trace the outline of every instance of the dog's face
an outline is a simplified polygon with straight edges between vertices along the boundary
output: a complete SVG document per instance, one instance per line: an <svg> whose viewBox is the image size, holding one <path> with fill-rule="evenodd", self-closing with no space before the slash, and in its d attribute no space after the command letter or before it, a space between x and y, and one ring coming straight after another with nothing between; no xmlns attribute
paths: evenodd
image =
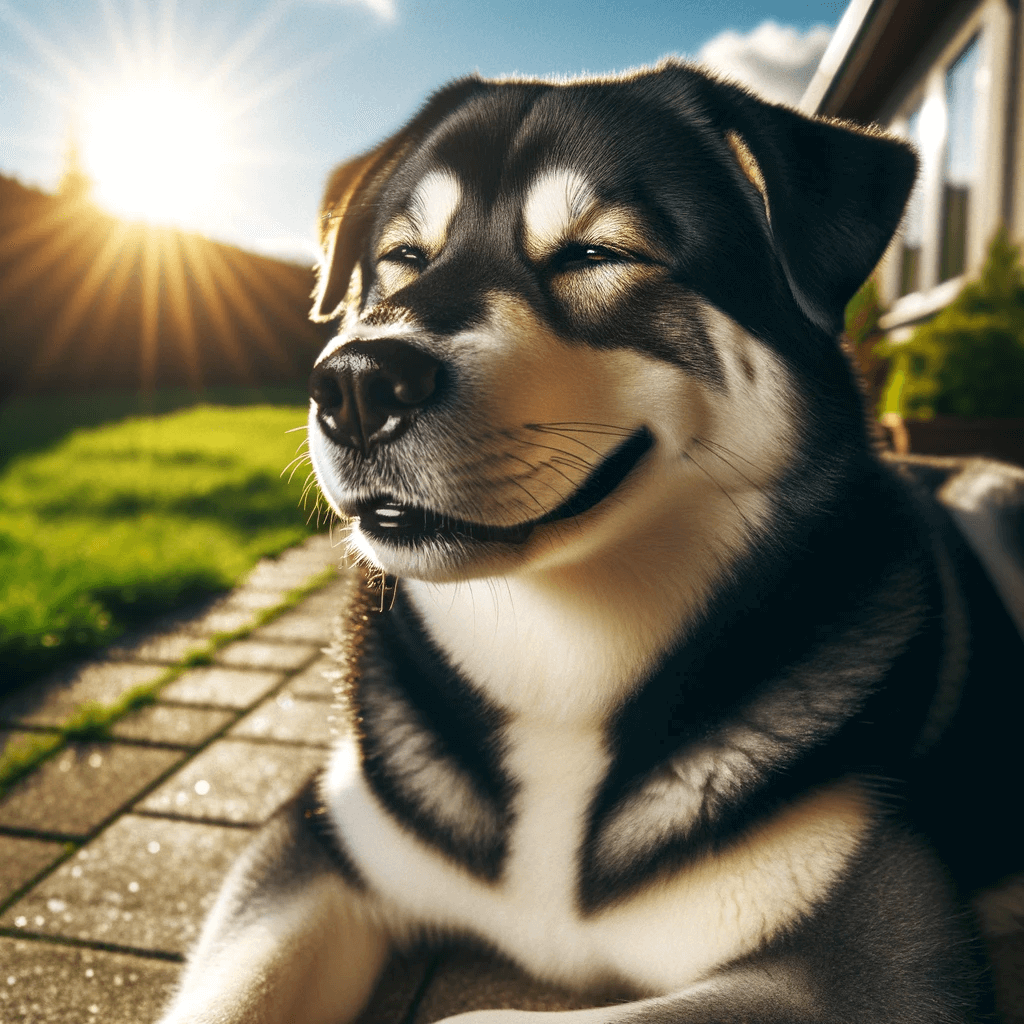
<svg viewBox="0 0 1024 1024"><path fill-rule="evenodd" d="M819 378L845 381L832 337L845 301L874 264L897 221L913 174L913 157L895 143L799 118L683 67L672 65L630 78L565 85L464 81L439 94L400 135L338 171L326 193L318 316L340 319L340 332L319 357L311 382L310 449L321 489L336 511L352 521L356 550L390 573L438 581L586 559L625 535L658 537L659 523L700 515L723 494L740 513L736 528L746 530L762 512L759 496L785 473L816 414L795 370L810 370ZM851 159L865 180L851 179Z"/></svg>

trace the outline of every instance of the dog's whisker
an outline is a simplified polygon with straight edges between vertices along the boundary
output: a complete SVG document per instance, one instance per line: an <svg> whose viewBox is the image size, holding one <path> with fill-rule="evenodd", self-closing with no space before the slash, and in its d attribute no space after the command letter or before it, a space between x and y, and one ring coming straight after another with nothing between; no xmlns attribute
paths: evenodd
<svg viewBox="0 0 1024 1024"><path fill-rule="evenodd" d="M311 474L305 482L299 499L304 509L305 507L305 503L311 491L312 491L317 487L315 478ZM317 498L319 498L319 492L317 492Z"/></svg>
<svg viewBox="0 0 1024 1024"><path fill-rule="evenodd" d="M746 457L740 452L711 439L698 436L699 435L692 435L694 440L698 441L703 445L719 449L728 455L747 463L752 469L761 470L760 466Z"/></svg>
<svg viewBox="0 0 1024 1024"><path fill-rule="evenodd" d="M509 456L510 459L521 462L527 467L529 472L524 478L534 480L542 469L547 468L552 470L562 477L574 488L578 485L579 481L573 479L554 465L559 459L553 459L535 464L515 456ZM564 463L570 468L579 468L576 464L572 462ZM564 499L564 495L559 494Z"/></svg>
<svg viewBox="0 0 1024 1024"><path fill-rule="evenodd" d="M586 433L599 433L603 435L627 437L634 432L634 428L630 428L615 424L583 421L572 421L554 422L524 424L525 429L538 432L559 431Z"/></svg>
<svg viewBox="0 0 1024 1024"><path fill-rule="evenodd" d="M287 482L290 484L295 472L304 465L310 464L311 461L309 455L302 455L295 458L285 466L280 475L282 478L287 471L288 473Z"/></svg>
<svg viewBox="0 0 1024 1024"><path fill-rule="evenodd" d="M682 457L686 459L709 479L731 503L743 522L748 528L752 534L755 532L755 527L749 518L743 511L730 493L712 473L704 467L688 452L683 452Z"/></svg>
<svg viewBox="0 0 1024 1024"><path fill-rule="evenodd" d="M523 439L519 439L518 443L544 451L552 452L578 461L582 468L588 470L592 468L594 464L585 459L585 457L555 446L542 444L539 442L530 441ZM593 449L589 449L601 458L600 454Z"/></svg>
<svg viewBox="0 0 1024 1024"><path fill-rule="evenodd" d="M599 459L604 458L608 453L606 452L602 453L592 446L578 439L568 437L564 432L548 430L543 432L561 437L565 440L569 440L593 453ZM542 448L547 447L537 442L533 442L522 440L519 443L529 444ZM565 454L570 454L566 451Z"/></svg>
<svg viewBox="0 0 1024 1024"><path fill-rule="evenodd" d="M740 477L754 488L759 486L756 482L752 480L740 470L728 459L707 445L701 438L694 436L693 440L712 455L717 458L728 466Z"/></svg>

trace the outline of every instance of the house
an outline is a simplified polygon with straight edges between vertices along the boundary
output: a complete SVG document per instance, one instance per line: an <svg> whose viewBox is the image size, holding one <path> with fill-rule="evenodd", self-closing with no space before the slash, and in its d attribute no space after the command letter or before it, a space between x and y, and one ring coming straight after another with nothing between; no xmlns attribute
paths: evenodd
<svg viewBox="0 0 1024 1024"><path fill-rule="evenodd" d="M1022 11L1016 0L852 0L799 106L805 112L880 124L913 141L921 157L920 173L897 240L888 251L876 276L886 312L880 325L896 340L909 335L914 324L934 314L956 296L965 279L977 274L984 261L987 245L1000 223L1007 223L1014 241L1024 240L1024 103Z"/></svg>

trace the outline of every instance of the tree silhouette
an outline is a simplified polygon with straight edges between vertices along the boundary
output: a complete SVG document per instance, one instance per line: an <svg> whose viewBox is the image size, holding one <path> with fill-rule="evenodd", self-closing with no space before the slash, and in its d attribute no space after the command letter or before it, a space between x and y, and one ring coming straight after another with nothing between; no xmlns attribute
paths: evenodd
<svg viewBox="0 0 1024 1024"><path fill-rule="evenodd" d="M63 170L58 186L57 194L64 201L70 203L86 202L91 200L94 183L85 170L81 159L80 148L74 128L69 131L68 141L65 149Z"/></svg>

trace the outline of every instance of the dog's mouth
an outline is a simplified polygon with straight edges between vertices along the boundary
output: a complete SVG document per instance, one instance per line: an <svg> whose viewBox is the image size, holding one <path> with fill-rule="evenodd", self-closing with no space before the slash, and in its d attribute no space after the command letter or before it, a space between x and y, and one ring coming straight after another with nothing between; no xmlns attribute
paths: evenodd
<svg viewBox="0 0 1024 1024"><path fill-rule="evenodd" d="M524 544L536 527L579 516L593 508L617 490L654 444L653 434L644 426L614 449L587 477L582 484L569 498L539 518L508 526L493 526L458 519L426 508L398 503L385 494L359 502L347 511L358 520L361 532L370 538L394 545L412 547L431 541L443 540L511 544Z"/></svg>

